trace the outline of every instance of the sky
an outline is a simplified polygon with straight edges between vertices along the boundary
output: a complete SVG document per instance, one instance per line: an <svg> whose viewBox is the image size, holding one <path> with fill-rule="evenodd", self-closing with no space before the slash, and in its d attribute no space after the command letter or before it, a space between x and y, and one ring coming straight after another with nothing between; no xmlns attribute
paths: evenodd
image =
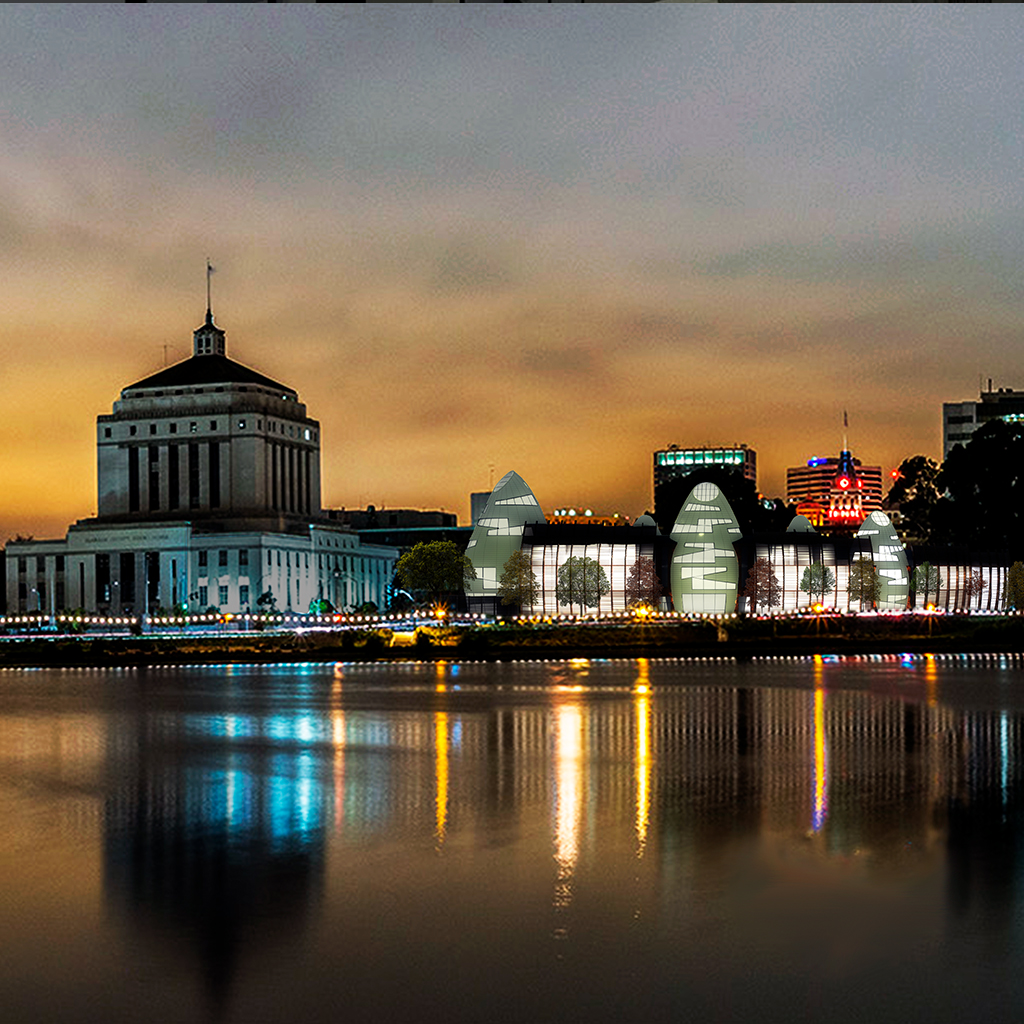
<svg viewBox="0 0 1024 1024"><path fill-rule="evenodd" d="M0 6L0 454L0 536L55 537L96 510L95 421L130 383L191 354L191 332L204 320L206 257L214 263L213 308L231 357L295 388L321 426L324 506L445 508L468 522L470 496L515 469L546 509L577 504L634 517L652 506L652 453L663 446L746 443L758 451L759 486L769 497L785 493L785 467L840 450L846 409L853 454L888 471L909 455L941 456L941 402L977 398L980 381L1024 389L1024 56L1024 10L1018 5L412 4L7 4Z"/></svg>

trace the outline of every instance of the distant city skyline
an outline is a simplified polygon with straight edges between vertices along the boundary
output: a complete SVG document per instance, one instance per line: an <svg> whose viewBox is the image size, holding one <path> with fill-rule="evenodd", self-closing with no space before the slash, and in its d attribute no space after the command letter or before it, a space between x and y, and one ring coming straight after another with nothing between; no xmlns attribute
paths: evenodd
<svg viewBox="0 0 1024 1024"><path fill-rule="evenodd" d="M126 385L186 357L205 308L205 258L213 260L213 309L237 360L298 388L322 427L324 506L446 508L468 522L470 495L510 469L520 473L545 507L571 494L634 518L651 505L651 453L666 447L747 443L757 451L760 489L782 497L787 467L840 451L845 408L854 455L887 471L911 454L942 457L942 404L977 398L981 380L1022 388L1024 236L1021 185L1024 16L1016 5L70 5L0 7L6 59L0 70L0 206L4 456L0 535L61 536L69 521L96 513L94 421Z"/></svg>

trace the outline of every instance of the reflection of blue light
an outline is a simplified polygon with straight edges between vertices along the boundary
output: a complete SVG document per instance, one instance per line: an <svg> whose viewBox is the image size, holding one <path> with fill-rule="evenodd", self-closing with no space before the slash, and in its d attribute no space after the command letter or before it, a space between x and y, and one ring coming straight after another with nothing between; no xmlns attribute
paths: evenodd
<svg viewBox="0 0 1024 1024"><path fill-rule="evenodd" d="M190 715L185 717L186 731L200 735L223 738L244 737L250 737L257 734L256 720L251 716L229 715Z"/></svg>
<svg viewBox="0 0 1024 1024"><path fill-rule="evenodd" d="M462 734L462 724L461 720L456 720L452 726L450 737L450 746L454 748L461 746Z"/></svg>
<svg viewBox="0 0 1024 1024"><path fill-rule="evenodd" d="M272 739L280 741L293 741L305 744L328 741L327 724L324 720L319 720L306 713L300 716L280 715L273 716L266 721L265 734Z"/></svg>
<svg viewBox="0 0 1024 1024"><path fill-rule="evenodd" d="M1002 802L1006 804L1008 796L1008 768L1009 754L1008 750L1009 744L1008 721L1007 711L1003 711L1000 716L1000 744L1001 766L1001 788Z"/></svg>
<svg viewBox="0 0 1024 1024"><path fill-rule="evenodd" d="M449 674L452 676L458 676L460 672L460 666L457 664L450 666Z"/></svg>
<svg viewBox="0 0 1024 1024"><path fill-rule="evenodd" d="M315 771L315 760L311 752L303 752L295 756L280 754L272 759L273 774L267 781L267 814L270 834L276 845L308 843L313 832L321 826L322 795Z"/></svg>
<svg viewBox="0 0 1024 1024"><path fill-rule="evenodd" d="M226 774L227 818L230 830L234 832L249 829L252 805L251 796L251 777L246 773L236 769L231 769Z"/></svg>

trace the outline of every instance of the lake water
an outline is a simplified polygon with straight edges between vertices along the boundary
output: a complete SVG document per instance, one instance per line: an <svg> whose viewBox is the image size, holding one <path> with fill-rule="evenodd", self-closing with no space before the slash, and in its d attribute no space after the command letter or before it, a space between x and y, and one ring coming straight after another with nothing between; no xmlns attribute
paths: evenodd
<svg viewBox="0 0 1024 1024"><path fill-rule="evenodd" d="M241 666L123 670L0 671L0 1018L4 1021L299 1021L1018 1021L1024 1018L1024 812L1022 797L1024 661L1013 658L868 658L464 664Z"/></svg>

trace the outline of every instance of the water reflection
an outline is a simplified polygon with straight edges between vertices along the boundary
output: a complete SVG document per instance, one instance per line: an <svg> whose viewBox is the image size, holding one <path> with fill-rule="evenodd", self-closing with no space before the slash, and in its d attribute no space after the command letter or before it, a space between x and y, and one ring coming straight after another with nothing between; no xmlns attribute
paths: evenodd
<svg viewBox="0 0 1024 1024"><path fill-rule="evenodd" d="M827 813L827 793L828 783L826 726L825 721L825 708L826 692L824 688L822 665L820 657L815 657L814 716L814 803L811 828L813 832L819 832L824 824Z"/></svg>
<svg viewBox="0 0 1024 1024"><path fill-rule="evenodd" d="M649 698L649 659L642 658L637 661L637 674L634 690L636 729L635 764L636 792L635 826L637 841L637 858L642 857L646 845L649 815L650 793L650 718L651 714Z"/></svg>
<svg viewBox="0 0 1024 1024"><path fill-rule="evenodd" d="M228 1000L241 954L294 939L306 928L310 909L319 901L323 875L325 828L330 786L311 747L319 742L324 722L300 716L185 716L139 716L109 735L109 782L103 817L103 885L110 908L152 943L173 945L193 958L213 1008L221 1011Z"/></svg>
<svg viewBox="0 0 1024 1024"><path fill-rule="evenodd" d="M572 876L579 854L579 830L582 817L583 787L583 710L576 699L561 697L554 710L555 758L555 805L554 809L555 831L555 857L558 869L554 903L557 908L567 906L572 899Z"/></svg>
<svg viewBox="0 0 1024 1024"><path fill-rule="evenodd" d="M505 998L518 1019L630 1018L630 978L643 977L650 1016L674 1008L669 994L685 990L697 1013L725 1000L741 1016L756 1006L735 995L738 981L753 976L767 1016L800 1008L777 978L778 964L810 986L882 977L882 966L910 955L930 985L1024 955L1021 712L1011 707L961 711L942 700L951 669L934 659L893 661L883 672L823 658L792 666L677 666L651 661L533 665L333 666L304 669L201 670L145 680L112 703L103 687L41 709L0 696L0 794L11 822L5 848L40 824L34 801L61 800L50 845L66 843L69 862L93 842L102 857L102 894L129 952L144 948L187 959L214 1015L247 1020L250 991L272 1002L264 1020L326 1017L307 990L354 1015L419 1020L415 993L450 988L460 1011L436 1019L481 1019L493 999ZM283 969L262 985L275 952L302 947L316 965ZM912 997L885 973L887 997L905 1011ZM1008 1007L1024 1008L1010 975L997 993ZM985 998L966 981L959 1010ZM505 977L520 980L501 997L491 990ZM546 972L553 948L561 975Z"/></svg>

